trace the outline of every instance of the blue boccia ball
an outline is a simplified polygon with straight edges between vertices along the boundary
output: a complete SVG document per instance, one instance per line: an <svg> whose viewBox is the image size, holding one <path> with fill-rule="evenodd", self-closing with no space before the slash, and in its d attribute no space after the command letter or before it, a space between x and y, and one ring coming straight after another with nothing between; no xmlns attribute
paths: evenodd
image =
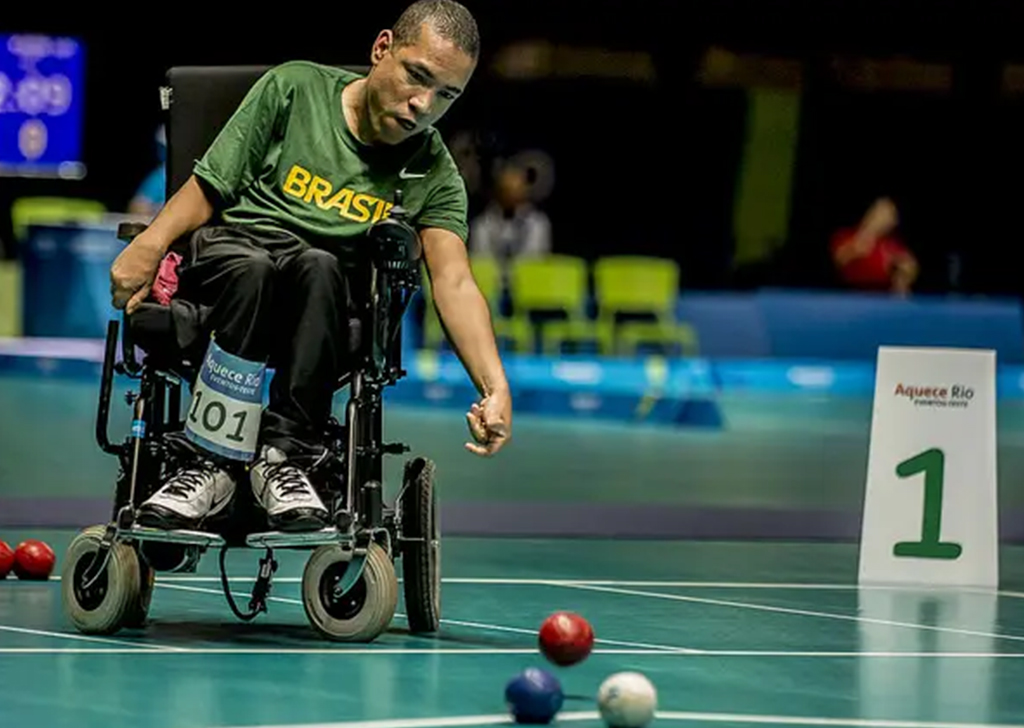
<svg viewBox="0 0 1024 728"><path fill-rule="evenodd" d="M528 668L507 683L505 691L505 699L511 713L517 723L544 724L549 723L563 706L564 695L559 681L550 673L538 668Z"/></svg>

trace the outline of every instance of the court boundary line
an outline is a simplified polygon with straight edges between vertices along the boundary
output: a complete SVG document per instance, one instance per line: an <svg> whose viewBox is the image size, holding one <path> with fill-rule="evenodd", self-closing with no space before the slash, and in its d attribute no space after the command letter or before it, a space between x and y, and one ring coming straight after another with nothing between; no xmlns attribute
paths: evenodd
<svg viewBox="0 0 1024 728"><path fill-rule="evenodd" d="M919 587L881 584L861 585L844 583L800 582L732 582L685 580L636 580L604 579L484 577L443 577L441 581L448 584L488 585L561 586L577 584L604 586L640 587L646 586L680 588L766 589L821 590L900 590ZM160 574L159 578L164 581L188 583L219 583L222 577L211 575ZM274 576L273 583L301 583L303 577L291 576ZM229 582L254 580L252 576L228 576ZM948 589L948 587L937 587L921 586L920 589ZM61 575L52 575L50 581L61 581ZM1018 592L1007 593L1024 597L1024 593ZM396 576L399 582L403 581L402 576Z"/></svg>
<svg viewBox="0 0 1024 728"><path fill-rule="evenodd" d="M40 637L118 645L124 647L133 647L135 651L158 652L176 652L183 649L151 642L143 643L135 643L130 641L72 633L65 633L6 625L0 625L0 631L17 633Z"/></svg>
<svg viewBox="0 0 1024 728"><path fill-rule="evenodd" d="M595 644L615 645L621 647L663 652L676 654L692 654L700 651L690 648L598 638L594 640ZM497 631L528 635L535 639L538 630L487 623L442 618L440 623L490 631ZM154 583L162 588L223 596L223 591L211 589L173 584L161 584L159 580ZM293 598L269 596L267 600L293 605L303 606L303 601ZM232 596L247 598L252 596L247 593L236 592L232 590ZM395 617L399 619L407 619L406 615L396 611Z"/></svg>
<svg viewBox="0 0 1024 728"><path fill-rule="evenodd" d="M342 656L399 655L537 655L537 648L513 648L379 647L289 647L285 648L269 647L186 647L170 650L144 650L125 647L95 648L0 647L0 654L44 655L49 654L134 654L138 653L168 655L328 655ZM640 656L644 655L675 656L673 652L641 649L594 649L591 654L623 655Z"/></svg>
<svg viewBox="0 0 1024 728"><path fill-rule="evenodd" d="M1024 636L995 633L793 608L622 588L613 585L623 585L708 588L789 589L812 590L816 589L853 590L861 588L898 591L910 589L923 592L948 593L949 588L937 587L925 588L900 586L799 583L625 580L512 579L496 578L455 577L442 580L449 583L528 585L549 586L623 595L652 598L812 617L876 624L1014 641L1024 641ZM616 654L640 654L659 653L716 656L781 657L869 657L868 653L850 652L727 650L713 650L602 639L594 642L626 649ZM190 652L190 649L149 642L133 642L110 638L0 625L0 630L48 638L118 645L130 652ZM223 591L186 586L178 582L220 582L219 577L168 575L157 580L155 585L169 589L223 595ZM488 631L508 632L534 636L535 630L473 621L442 619L443 623ZM920 657L1009 657L1003 653L921 653ZM969 593L1024 598L1024 592L960 588ZM269 596L270 601L302 606L301 600L285 597ZM284 583L300 583L302 577L279 577L274 581ZM26 652L37 648L0 648L0 654L13 651ZM876 653L886 657L908 657L913 653ZM238 576L229 581L251 581L251 577ZM406 619L406 614L396 613L397 619ZM49 580L60 581L60 575L53 575ZM232 592L247 599L249 594Z"/></svg>
<svg viewBox="0 0 1024 728"><path fill-rule="evenodd" d="M823 618L887 626L909 628L978 637L1001 639L1020 642L1024 642L1024 636L1004 634L948 627L944 627L892 620L776 606L675 594L579 584L565 584L566 588L667 600L770 612L797 616Z"/></svg>
<svg viewBox="0 0 1024 728"><path fill-rule="evenodd" d="M539 578L467 577L442 577L442 583L446 584L566 587L576 585L616 587L664 587L668 588L777 590L844 591L878 591L950 593L954 592L979 595L1003 596L1010 598L1024 599L1024 591L993 589L979 587L918 584L866 584L827 582L736 582L685 580L656 580ZM222 577L199 575L160 574L158 580L166 582L197 583L220 583ZM274 577L274 583L301 583L302 577ZM252 582L254 576L228 576L228 582ZM61 581L61 575L52 575L50 581ZM399 576L396 580L400 583L404 580Z"/></svg>
<svg viewBox="0 0 1024 728"><path fill-rule="evenodd" d="M81 647L0 647L0 654L25 655L61 655L65 654L96 655L121 655L125 654L168 655L308 655L344 657L380 655L451 655L468 656L537 655L536 648L418 648L414 647L340 648L295 647L291 648L257 647L200 647L159 650L128 647L91 648ZM829 659L1024 659L1024 653L925 652L789 651L767 650L712 650L690 653L681 653L659 650L618 648L596 648L591 655L641 656L707 658L736 657L767 658Z"/></svg>
<svg viewBox="0 0 1024 728"><path fill-rule="evenodd" d="M839 718L804 716L786 716L759 714L741 714L658 710L655 714L655 720L690 722L696 721L746 724L820 726L858 728L1024 728L1018 724L979 723L851 718ZM482 714L461 716L353 721L346 722L263 725L258 728L445 728L462 726L507 725L514 724L509 714ZM567 711L557 714L556 721L600 720L601 716L597 710L584 711ZM256 726L232 726L229 728L257 728Z"/></svg>

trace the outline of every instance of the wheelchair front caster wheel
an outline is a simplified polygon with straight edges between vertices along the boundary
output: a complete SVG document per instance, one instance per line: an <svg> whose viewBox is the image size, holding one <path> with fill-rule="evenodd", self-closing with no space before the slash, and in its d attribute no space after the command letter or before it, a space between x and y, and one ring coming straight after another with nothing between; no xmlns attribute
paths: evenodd
<svg viewBox="0 0 1024 728"><path fill-rule="evenodd" d="M401 553L405 607L410 631L415 634L436 632L439 628L441 613L441 570L440 529L435 481L435 464L427 458L417 457L406 464L402 491L401 516Z"/></svg>
<svg viewBox="0 0 1024 728"><path fill-rule="evenodd" d="M139 625L145 618L151 586L144 593L141 567L136 551L128 544L117 542L113 544L107 565L94 582L86 588L86 575L99 549L106 530L105 526L94 526L83 531L74 538L68 548L62 570L62 602L65 613L77 630L85 634L112 634L124 627Z"/></svg>
<svg viewBox="0 0 1024 728"><path fill-rule="evenodd" d="M133 550L140 565L140 590L138 598L131 604L123 622L123 626L130 629L140 629L146 626L152 595L155 585L155 572L149 564Z"/></svg>
<svg viewBox="0 0 1024 728"><path fill-rule="evenodd" d="M394 617L398 598L398 585L393 563L385 549L375 542L371 542L364 556L351 557L337 545L322 545L314 551L306 565L303 576L302 589L304 608L311 625L322 635L330 640L342 642L371 642L387 629ZM350 569L361 570L357 578Z"/></svg>

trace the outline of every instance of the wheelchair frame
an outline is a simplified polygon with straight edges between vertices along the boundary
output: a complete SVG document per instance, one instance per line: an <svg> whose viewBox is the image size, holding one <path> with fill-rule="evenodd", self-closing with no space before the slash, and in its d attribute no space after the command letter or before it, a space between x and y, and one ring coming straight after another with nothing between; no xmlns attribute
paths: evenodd
<svg viewBox="0 0 1024 728"><path fill-rule="evenodd" d="M157 571L194 571L202 554L211 547L220 546L221 580L225 596L236 617L248 621L265 611L275 569L274 548L314 550L303 575L303 600L309 622L326 638L342 641L372 641L391 624L397 604L396 559L402 558L407 618L411 632L436 632L440 621L440 539L433 462L422 456L406 462L401 489L390 507L385 503L383 489L383 456L410 452L407 444L383 442L383 391L406 375L401 365L401 321L419 285L420 242L415 232L406 222L399 191L389 217L377 222L367 234L366 289L370 295L354 316L360 328L353 370L339 381L335 391L350 386L344 426L331 416L325 440L340 466L318 487L331 515L331 526L316 532L253 531L234 522L224 530L163 530L136 525L136 508L161 485L163 435L182 430L181 382L192 377L181 371L137 361L126 321L120 336L121 361L117 361L119 320L109 321L96 421L96 438L101 450L118 458L119 468L111 523L85 530L70 544L64 566L62 593L65 609L78 630L90 634L111 634L122 628L144 627ZM239 610L229 589L224 560L228 547L265 548L247 612ZM107 436L115 372L139 381L139 392L129 391L126 398L134 412L130 436L116 445ZM120 225L118 237L128 243L146 228L143 224ZM170 560L154 544L172 544ZM236 504L245 486L235 492Z"/></svg>

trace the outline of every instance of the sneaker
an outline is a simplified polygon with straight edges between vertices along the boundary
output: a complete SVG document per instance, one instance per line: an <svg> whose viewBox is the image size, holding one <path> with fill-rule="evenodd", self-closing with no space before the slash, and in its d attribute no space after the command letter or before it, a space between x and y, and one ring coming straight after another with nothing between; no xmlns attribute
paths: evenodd
<svg viewBox="0 0 1024 728"><path fill-rule="evenodd" d="M158 491L140 506L136 520L139 525L163 529L194 529L207 519L216 515L225 509L234 495L236 484L230 474L208 462L201 462L180 469L173 474Z"/></svg>
<svg viewBox="0 0 1024 728"><path fill-rule="evenodd" d="M251 468L251 482L254 495L266 512L270 529L291 532L320 530L328 525L329 513L314 488L305 471L293 462L289 462L285 453L277 448L264 446L258 461Z"/></svg>

